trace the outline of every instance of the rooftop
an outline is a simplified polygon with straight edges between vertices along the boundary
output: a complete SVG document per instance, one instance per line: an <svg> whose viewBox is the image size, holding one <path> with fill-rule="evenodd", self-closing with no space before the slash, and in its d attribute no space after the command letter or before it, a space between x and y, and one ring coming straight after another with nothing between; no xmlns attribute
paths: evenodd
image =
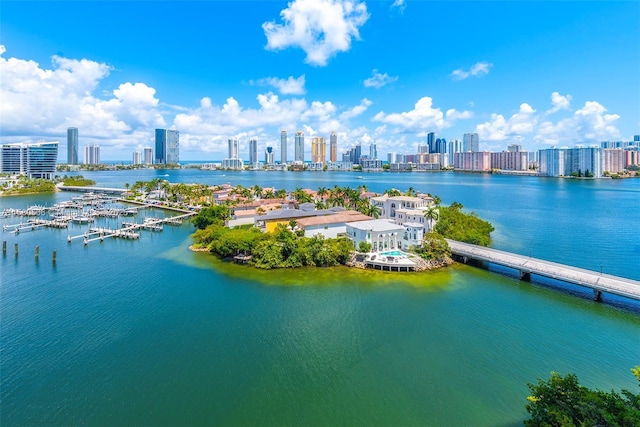
<svg viewBox="0 0 640 427"><path fill-rule="evenodd" d="M357 211L350 210L336 213L332 215L319 216L315 217L304 218L297 221L297 225L303 228L310 226L354 222L370 220L372 218Z"/></svg>
<svg viewBox="0 0 640 427"><path fill-rule="evenodd" d="M400 225L396 224L385 219L372 219L374 220L361 221L349 223L350 227L360 230L369 231L381 232L390 231L403 231L404 227Z"/></svg>

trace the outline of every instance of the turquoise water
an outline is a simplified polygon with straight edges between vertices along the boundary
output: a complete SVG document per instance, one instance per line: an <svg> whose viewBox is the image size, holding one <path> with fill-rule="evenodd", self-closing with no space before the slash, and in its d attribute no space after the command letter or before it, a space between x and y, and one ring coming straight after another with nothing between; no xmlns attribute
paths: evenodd
<svg viewBox="0 0 640 427"><path fill-rule="evenodd" d="M548 377L550 371L575 372L585 386L637 390L629 368L640 363L640 305L609 298L613 304L597 304L578 289L557 290L467 266L420 274L371 272L344 268L268 271L222 263L205 254L189 252L191 226L185 225L154 234L144 233L139 241L112 240L88 245L66 243L67 230L46 230L2 235L10 251L0 259L0 376L0 423L4 426L79 424L102 425L458 425L499 426L522 425L528 382ZM365 175L362 181L349 174L258 174L261 186L329 187L332 176L339 185L404 188L410 182L414 188L440 195L446 204L456 200L496 225L495 247L586 267L603 264L606 271L640 280L640 244L637 238L640 181L572 181L451 174ZM220 176L199 171L166 171L172 180L198 181L222 179L249 186L256 173ZM0 198L0 207L22 207L32 203L51 204L70 195ZM90 174L101 185L149 179L141 173L133 177L121 173ZM34 246L40 245L39 261L34 260ZM51 251L57 250L57 263L51 263ZM13 254L14 242L20 244L19 256Z"/></svg>
<svg viewBox="0 0 640 427"><path fill-rule="evenodd" d="M400 251L395 250L393 251L383 252L379 254L386 256L401 256L405 255L404 253Z"/></svg>

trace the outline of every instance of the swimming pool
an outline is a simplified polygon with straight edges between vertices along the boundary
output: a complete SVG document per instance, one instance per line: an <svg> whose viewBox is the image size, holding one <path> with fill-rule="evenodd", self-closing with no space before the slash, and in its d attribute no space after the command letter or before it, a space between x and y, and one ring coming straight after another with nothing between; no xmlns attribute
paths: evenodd
<svg viewBox="0 0 640 427"><path fill-rule="evenodd" d="M394 251L389 251L380 253L380 255L387 256L404 256L405 254L404 252L397 250L392 250Z"/></svg>

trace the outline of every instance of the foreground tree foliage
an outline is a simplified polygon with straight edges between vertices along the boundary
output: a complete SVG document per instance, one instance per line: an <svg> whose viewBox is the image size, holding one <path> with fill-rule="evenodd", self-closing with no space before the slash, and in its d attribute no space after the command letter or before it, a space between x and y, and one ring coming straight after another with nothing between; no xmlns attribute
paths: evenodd
<svg viewBox="0 0 640 427"><path fill-rule="evenodd" d="M531 394L527 399L526 409L532 418L525 421L525 425L530 427L547 426L624 426L635 427L640 426L640 395L624 390L619 394L614 391L606 392L598 390L592 390L583 386L579 385L577 376L573 374L563 375L553 372L550 379L546 381L538 380L538 384L528 384ZM631 370L640 382L640 367L636 367Z"/></svg>
<svg viewBox="0 0 640 427"><path fill-rule="evenodd" d="M202 247L206 247L213 253L224 258L240 254L252 255L250 263L256 267L266 269L313 266L323 267L334 266L345 263L348 259L353 248L350 241L344 238L334 239L326 239L320 235L309 238L299 236L283 225L279 225L273 233L262 233L257 227L229 229L218 223L214 223L197 231L193 236L197 244Z"/></svg>
<svg viewBox="0 0 640 427"><path fill-rule="evenodd" d="M463 242L484 246L489 246L491 242L490 232L494 231L494 227L488 222L479 218L474 212L468 214L461 211L462 205L456 202L447 207L439 206L439 218L434 228L435 232L446 238Z"/></svg>

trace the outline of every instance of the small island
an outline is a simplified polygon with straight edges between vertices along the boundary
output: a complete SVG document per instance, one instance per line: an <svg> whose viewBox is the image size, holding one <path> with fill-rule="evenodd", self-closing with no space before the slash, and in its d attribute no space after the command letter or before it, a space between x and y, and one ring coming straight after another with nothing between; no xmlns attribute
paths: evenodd
<svg viewBox="0 0 640 427"><path fill-rule="evenodd" d="M443 206L439 197L417 192L411 188L404 192L392 188L380 194L370 192L363 186L355 189L347 187L320 188L316 191L300 189L290 192L284 190L235 187L215 187L213 194L217 203L206 203L192 221L198 230L193 235L193 250L210 252L222 258L264 269L306 267L327 267L341 265L360 268L371 268L386 271L419 271L439 268L453 264L447 238L485 246L490 245L491 224L472 213L465 213L461 204L455 202L448 206Z"/></svg>

